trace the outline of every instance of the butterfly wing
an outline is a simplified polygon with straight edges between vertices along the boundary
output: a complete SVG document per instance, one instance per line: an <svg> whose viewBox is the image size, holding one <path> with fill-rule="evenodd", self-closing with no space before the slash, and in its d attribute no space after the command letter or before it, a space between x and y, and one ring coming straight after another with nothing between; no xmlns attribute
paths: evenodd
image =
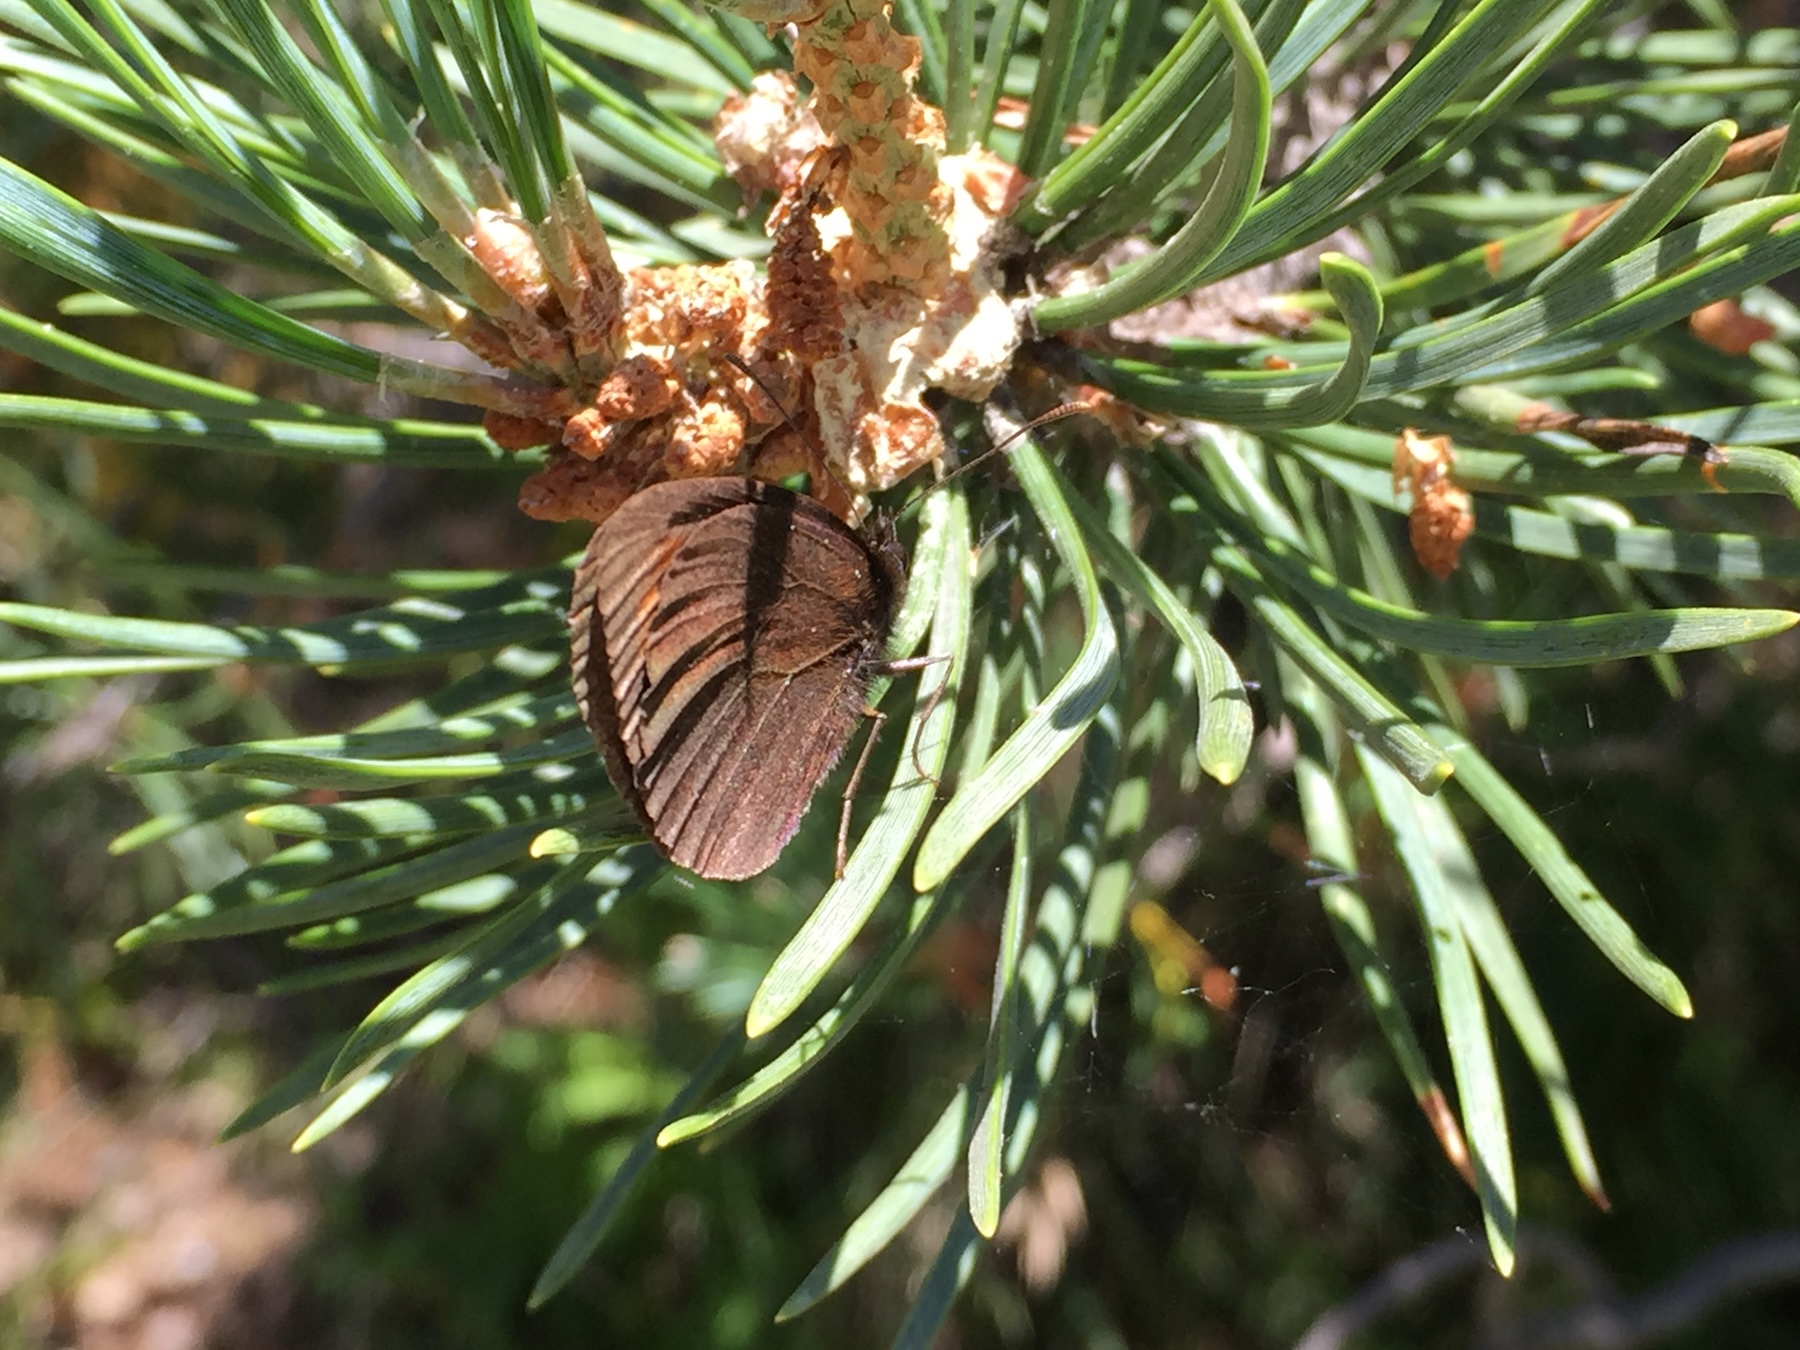
<svg viewBox="0 0 1800 1350"><path fill-rule="evenodd" d="M853 735L866 691L866 668L886 637L894 586L864 541L811 499L748 479L700 479L656 485L634 496L597 530L578 571L571 613L575 691L615 782L668 857L704 876L735 880L767 869L792 837L816 789Z"/></svg>

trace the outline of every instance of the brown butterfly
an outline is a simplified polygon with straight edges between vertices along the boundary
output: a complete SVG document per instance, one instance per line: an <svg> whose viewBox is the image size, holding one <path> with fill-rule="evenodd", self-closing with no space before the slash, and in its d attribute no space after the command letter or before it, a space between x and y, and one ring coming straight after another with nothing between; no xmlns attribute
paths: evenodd
<svg viewBox="0 0 1800 1350"><path fill-rule="evenodd" d="M570 618L574 692L614 783L664 855L704 877L733 881L770 867L796 831L811 799L854 733L903 588L905 556L887 529L858 534L810 497L748 478L704 478L659 483L634 494L597 529L575 574Z"/></svg>

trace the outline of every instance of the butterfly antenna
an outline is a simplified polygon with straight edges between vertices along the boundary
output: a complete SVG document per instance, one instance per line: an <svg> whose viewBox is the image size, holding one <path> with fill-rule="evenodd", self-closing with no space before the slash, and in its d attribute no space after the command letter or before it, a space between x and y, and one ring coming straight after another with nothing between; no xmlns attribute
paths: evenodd
<svg viewBox="0 0 1800 1350"><path fill-rule="evenodd" d="M1058 406L1022 425L1008 427L1003 437L996 443L927 486L908 503L902 514L910 513L929 495L993 456L1004 452L1019 439L1041 426L1074 415L1093 412L1099 405L1090 401L1072 401ZM987 406L990 420L989 435L993 435L993 423L1001 418L994 404L990 402Z"/></svg>
<svg viewBox="0 0 1800 1350"><path fill-rule="evenodd" d="M1003 453L1016 441L1040 426L1071 416L1095 411L1099 405L1091 401L1074 401L1062 404L1021 425L1014 425L1008 420L1004 420L995 403L991 400L987 405L989 436L995 435L994 424L1000 421L1005 433L998 442L921 489L895 514L902 518L909 517L933 493L994 455Z"/></svg>
<svg viewBox="0 0 1800 1350"><path fill-rule="evenodd" d="M1094 412L1099 405L1091 400L1064 403L1012 429L998 442L957 468L939 483L946 482L975 467L994 455L1003 453L1015 443L1037 428L1067 417Z"/></svg>
<svg viewBox="0 0 1800 1350"><path fill-rule="evenodd" d="M756 384L773 405L790 428L804 440L810 450L822 458L823 453L805 430L788 410L781 398L767 381L742 359L734 353L726 351L718 354Z"/></svg>
<svg viewBox="0 0 1800 1350"><path fill-rule="evenodd" d="M751 380L770 401L790 428L799 436L812 456L817 472L832 480L843 500L847 502L852 499L847 489L831 470L824 452L790 412L770 384L747 363L734 353L721 351L721 356Z"/></svg>

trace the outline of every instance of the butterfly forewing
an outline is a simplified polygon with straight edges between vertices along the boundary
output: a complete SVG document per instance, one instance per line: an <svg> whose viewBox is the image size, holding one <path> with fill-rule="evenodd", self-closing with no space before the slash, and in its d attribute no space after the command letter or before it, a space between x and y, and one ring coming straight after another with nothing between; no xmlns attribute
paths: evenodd
<svg viewBox="0 0 1800 1350"><path fill-rule="evenodd" d="M577 571L571 615L571 653L576 696L615 783L660 848L673 860L707 877L737 880L770 866L796 830L813 793L853 735L866 692L869 666L881 654L899 585L898 566L810 498L747 479L697 479L655 485L632 497L597 530Z"/></svg>

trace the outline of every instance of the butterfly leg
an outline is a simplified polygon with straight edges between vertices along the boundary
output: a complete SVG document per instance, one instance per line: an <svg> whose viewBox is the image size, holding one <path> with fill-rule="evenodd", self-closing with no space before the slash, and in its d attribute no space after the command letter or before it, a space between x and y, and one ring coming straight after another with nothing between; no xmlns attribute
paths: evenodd
<svg viewBox="0 0 1800 1350"><path fill-rule="evenodd" d="M887 719L887 715L872 707L866 707L863 712L874 724L865 740L842 795L836 854L834 878L841 878L845 871L848 849L848 837L853 801L880 729Z"/></svg>
<svg viewBox="0 0 1800 1350"><path fill-rule="evenodd" d="M890 675L925 669L953 660L947 653L877 663L871 672L878 675ZM916 720L922 724L930 719L933 713L950 691L951 681L947 673L945 678L928 694L922 710ZM913 763L921 778L928 780L936 787L940 780L924 768L918 757L919 746L916 737L912 749Z"/></svg>
<svg viewBox="0 0 1800 1350"><path fill-rule="evenodd" d="M937 683L927 695L918 719L920 726L928 723L939 706L952 690L951 672L946 672L945 677ZM912 756L915 769L922 779L930 780L935 790L940 784L940 779L925 768L919 758L920 737L914 736L912 748ZM948 656L921 658L928 662L951 660Z"/></svg>

